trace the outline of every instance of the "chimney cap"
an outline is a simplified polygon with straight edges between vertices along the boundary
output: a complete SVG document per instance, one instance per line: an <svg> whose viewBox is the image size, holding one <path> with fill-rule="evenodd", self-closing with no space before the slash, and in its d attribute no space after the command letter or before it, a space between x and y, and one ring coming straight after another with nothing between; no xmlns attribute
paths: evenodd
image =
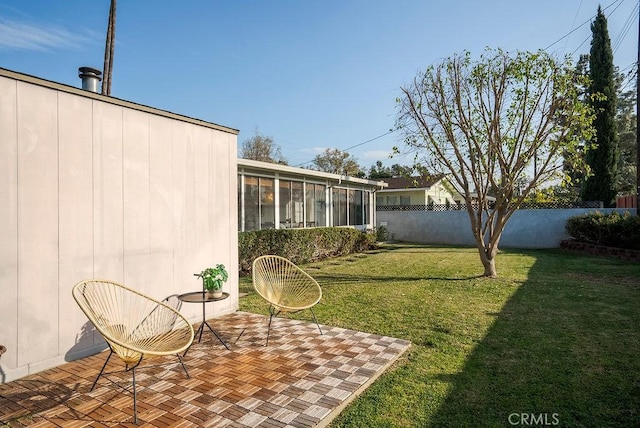
<svg viewBox="0 0 640 428"><path fill-rule="evenodd" d="M100 80L101 80L101 76L102 72L96 68L84 66L83 67L79 67L78 72L79 70L79 77L94 77Z"/></svg>

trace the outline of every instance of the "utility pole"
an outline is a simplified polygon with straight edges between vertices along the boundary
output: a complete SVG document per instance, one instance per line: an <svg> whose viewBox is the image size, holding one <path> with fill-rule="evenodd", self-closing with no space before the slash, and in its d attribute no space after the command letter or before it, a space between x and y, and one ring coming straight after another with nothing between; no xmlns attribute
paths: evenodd
<svg viewBox="0 0 640 428"><path fill-rule="evenodd" d="M115 40L116 3L116 0L111 0L105 48L103 75L102 92L103 95L111 95L112 72L113 68L113 60Z"/></svg>
<svg viewBox="0 0 640 428"><path fill-rule="evenodd" d="M636 152L636 215L640 217L640 136L640 100L639 96L640 90L640 7L638 13L638 41L637 52L636 75Z"/></svg>

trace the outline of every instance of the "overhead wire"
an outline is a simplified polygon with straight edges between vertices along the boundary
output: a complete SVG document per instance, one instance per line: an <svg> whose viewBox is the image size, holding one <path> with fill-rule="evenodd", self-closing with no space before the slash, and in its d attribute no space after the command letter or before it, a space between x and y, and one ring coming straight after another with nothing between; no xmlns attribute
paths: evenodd
<svg viewBox="0 0 640 428"><path fill-rule="evenodd" d="M632 83L635 84L638 70L637 67L637 62L633 62L628 66L618 70L618 74L625 74L627 71L626 75L620 85L620 92L624 92L627 87Z"/></svg>
<svg viewBox="0 0 640 428"><path fill-rule="evenodd" d="M580 0L580 2L572 23L571 26L571 28L573 28L577 19L579 13L582 6L583 0ZM565 52L568 44L569 38L567 37L565 41L565 45L563 49Z"/></svg>
<svg viewBox="0 0 640 428"><path fill-rule="evenodd" d="M638 9L638 3L636 3L633 10L624 25L623 28L616 38L614 44L614 52L619 47L631 28L635 16ZM594 15L543 49L545 51L552 47L561 41L568 38L572 34L587 24L591 23L595 15ZM391 130L383 134L341 150L345 152L352 149L366 144L393 133L396 130ZM613 7L614 7L607 15L609 18L624 2L624 0L615 0L601 10L604 12ZM572 52L574 56L591 37L591 34ZM297 167L305 165L314 162L312 160L293 165ZM582 0L581 0L572 25L574 24L582 5ZM622 86L623 90L633 78L625 79L626 83ZM635 62L619 72L638 65ZM635 73L629 73L635 78L636 69ZM568 42L565 45L565 49Z"/></svg>
<svg viewBox="0 0 640 428"><path fill-rule="evenodd" d="M571 54L572 56L576 54L589 39L591 39L592 35L590 34ZM618 8L624 1L625 0L615 0L619 2L618 3L614 9L607 15L607 18L611 17L611 16ZM607 9L615 4L615 2L611 4L608 7L603 9L603 12ZM590 22L595 16L588 21L586 22Z"/></svg>
<svg viewBox="0 0 640 428"><path fill-rule="evenodd" d="M592 21L593 17L592 16L577 27L573 29L543 49L543 50L547 50L569 36L576 31ZM611 13L613 13L617 7L625 0L615 0L610 4L602 9L604 13L607 10L613 6L617 3L619 4L616 7Z"/></svg>
<svg viewBox="0 0 640 428"><path fill-rule="evenodd" d="M630 72L625 80L621 85L620 90L620 92L624 92L629 85L629 84L633 83L635 84L638 71L637 69L632 72Z"/></svg>
<svg viewBox="0 0 640 428"><path fill-rule="evenodd" d="M393 133L396 130L390 130L383 134L382 134L358 144L349 147L342 150L340 151L346 152L352 149L363 145L376 140L383 137ZM305 162L294 165L296 167L311 163L314 161L312 160Z"/></svg>
<svg viewBox="0 0 640 428"><path fill-rule="evenodd" d="M620 46L626 37L628 33L635 21L637 15L639 4L636 2L634 7L624 24L622 29L621 29L616 38L613 45L613 53L615 54L617 50Z"/></svg>

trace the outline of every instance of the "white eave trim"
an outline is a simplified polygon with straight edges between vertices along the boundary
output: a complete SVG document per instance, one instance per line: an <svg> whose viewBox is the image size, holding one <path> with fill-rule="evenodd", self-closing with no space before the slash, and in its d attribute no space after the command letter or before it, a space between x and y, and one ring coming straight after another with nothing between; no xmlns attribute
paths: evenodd
<svg viewBox="0 0 640 428"><path fill-rule="evenodd" d="M368 185L368 186L384 188L388 186L387 182L380 181L376 181L359 178L336 174L313 170L272 163L257 161L248 159L238 158L237 161L239 171L243 167L250 170L261 171L266 171L293 174L291 175L299 176L326 179L334 181Z"/></svg>

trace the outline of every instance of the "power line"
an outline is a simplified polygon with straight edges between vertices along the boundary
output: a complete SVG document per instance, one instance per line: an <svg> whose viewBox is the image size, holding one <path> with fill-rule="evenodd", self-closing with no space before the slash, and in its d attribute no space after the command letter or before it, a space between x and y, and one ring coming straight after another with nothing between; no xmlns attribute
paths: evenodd
<svg viewBox="0 0 640 428"><path fill-rule="evenodd" d="M633 18L638 8L638 4L637 3L631 14L627 19L623 28L616 39L614 53L626 36L633 22ZM546 50L545 51L552 47L592 21L596 15L594 15L543 49ZM393 133L394 129L365 141L349 147L341 151L346 152L355 148L366 144ZM616 7L606 16L610 17L619 7L625 0L615 0L601 10L604 12L614 6ZM590 35L572 52L573 56L591 37ZM295 167L299 167L314 162L311 160L294 165ZM574 18L574 24L579 11L582 4L582 0ZM625 68L625 70L636 65L635 63ZM624 85L625 88L628 83L627 81Z"/></svg>
<svg viewBox="0 0 640 428"><path fill-rule="evenodd" d="M620 92L624 92L629 85L630 84L635 83L638 71L637 68L634 70L630 70L629 72L621 84L619 90ZM637 64L633 64L634 67Z"/></svg>
<svg viewBox="0 0 640 428"><path fill-rule="evenodd" d="M589 35L572 53L572 55L575 55L576 52L593 36L591 35ZM616 6L607 16L607 18L611 17L612 15L618 8L622 3L625 0L621 0ZM612 4L608 6L610 7L614 4L612 2ZM606 10L606 8L602 10Z"/></svg>
<svg viewBox="0 0 640 428"><path fill-rule="evenodd" d="M572 23L571 28L575 27L574 26L582 5L583 0L580 0L580 2ZM569 39L570 38L566 38L565 45L563 49L563 51L566 51L567 46Z"/></svg>
<svg viewBox="0 0 640 428"><path fill-rule="evenodd" d="M572 30L549 45L542 50L547 50L561 41L566 38L579 29L585 25L591 22L596 15L592 16L577 27ZM624 0L616 0L601 10L605 11L613 6L617 3L619 4L616 7L611 13L613 13L617 8ZM585 43L583 42L581 45Z"/></svg>
<svg viewBox="0 0 640 428"><path fill-rule="evenodd" d="M346 152L352 149L363 145L371 142L395 132L395 130L389 130L389 131L385 133L358 144L354 145L340 151ZM312 160L304 162L293 166L298 167L313 162L313 160Z"/></svg>
<svg viewBox="0 0 640 428"><path fill-rule="evenodd" d="M614 43L613 51L614 55L622 43L634 22L637 15L639 5L640 4L636 3L632 11L625 22L622 29L618 34Z"/></svg>
<svg viewBox="0 0 640 428"><path fill-rule="evenodd" d="M572 55L575 55L578 50L593 36L591 35L588 36L588 37L584 39L582 43L572 52Z"/></svg>

